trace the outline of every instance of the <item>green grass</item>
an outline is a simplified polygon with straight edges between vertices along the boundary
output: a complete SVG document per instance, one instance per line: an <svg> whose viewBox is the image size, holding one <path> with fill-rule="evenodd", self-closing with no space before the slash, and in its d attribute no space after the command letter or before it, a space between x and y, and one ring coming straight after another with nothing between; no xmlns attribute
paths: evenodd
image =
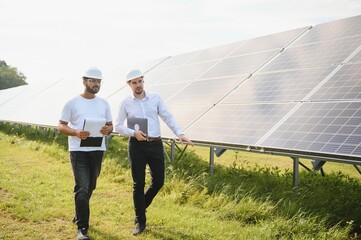
<svg viewBox="0 0 361 240"><path fill-rule="evenodd" d="M349 239L360 231L361 216L359 212L361 205L359 200L361 196L360 180L357 172L348 165L342 165L347 171L342 171L335 165L328 162L325 166L327 175L323 177L313 172L301 171L300 178L300 185L297 191L292 190L291 159L277 156L228 151L217 160L214 174L209 173L207 158L209 153L207 148L197 147L188 150L180 161L166 162L166 184L147 211L148 225L146 232L138 237L133 237L131 233L133 225L132 185L126 150L127 142L119 137L114 137L110 142L109 150L106 154L97 188L94 192L91 202L90 236L94 239ZM66 138L61 135L55 140L51 136L35 135L32 128L25 134L19 134L12 128L0 126L0 239L75 239L76 227L71 222L74 213L73 192L73 179L66 144Z"/></svg>

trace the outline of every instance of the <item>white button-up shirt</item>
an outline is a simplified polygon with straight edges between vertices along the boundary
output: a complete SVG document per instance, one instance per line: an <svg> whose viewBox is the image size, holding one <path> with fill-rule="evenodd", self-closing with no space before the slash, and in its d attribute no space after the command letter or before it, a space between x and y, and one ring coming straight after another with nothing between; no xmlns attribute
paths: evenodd
<svg viewBox="0 0 361 240"><path fill-rule="evenodd" d="M135 131L129 128L124 125L125 120L129 117L148 118L148 137L160 137L161 135L159 117L163 120L176 136L182 135L182 129L178 125L175 120L172 114L170 113L165 104L159 95L154 93L145 94L145 97L142 99L136 99L133 95L126 98L121 102L114 126L115 131L123 135L130 136L134 136Z"/></svg>

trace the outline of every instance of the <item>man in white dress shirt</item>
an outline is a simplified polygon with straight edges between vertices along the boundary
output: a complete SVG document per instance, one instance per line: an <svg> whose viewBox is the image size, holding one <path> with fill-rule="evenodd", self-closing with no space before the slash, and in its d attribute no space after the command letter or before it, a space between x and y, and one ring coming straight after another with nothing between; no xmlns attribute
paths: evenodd
<svg viewBox="0 0 361 240"><path fill-rule="evenodd" d="M146 227L146 208L150 205L152 201L164 184L164 179L165 171L163 145L161 137L159 117L163 120L178 138L181 142L185 142L193 146L193 142L185 136L172 115L168 110L165 104L159 95L154 93L149 93L144 91L144 75L140 70L136 69L128 73L126 80L133 92L133 95L126 98L121 103L115 122L115 131L123 135L130 137L129 142L128 149L133 181L133 198L135 214L135 218L134 222L136 225L133 231L133 236L142 233ZM132 130L123 124L128 117L148 118L148 136L140 130ZM151 177L151 183L148 189L144 193L145 183L145 172L147 163L149 165Z"/></svg>

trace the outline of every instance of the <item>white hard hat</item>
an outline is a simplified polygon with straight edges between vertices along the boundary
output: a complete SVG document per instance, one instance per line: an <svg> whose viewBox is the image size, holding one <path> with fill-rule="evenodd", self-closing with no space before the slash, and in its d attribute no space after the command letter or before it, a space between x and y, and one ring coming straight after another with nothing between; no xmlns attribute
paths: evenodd
<svg viewBox="0 0 361 240"><path fill-rule="evenodd" d="M135 69L131 71L127 74L126 78L126 82L127 82L133 79L144 76L141 70L137 69Z"/></svg>
<svg viewBox="0 0 361 240"><path fill-rule="evenodd" d="M85 71L85 72L83 76L83 77L90 78L98 79L102 79L102 73L98 68L92 67Z"/></svg>

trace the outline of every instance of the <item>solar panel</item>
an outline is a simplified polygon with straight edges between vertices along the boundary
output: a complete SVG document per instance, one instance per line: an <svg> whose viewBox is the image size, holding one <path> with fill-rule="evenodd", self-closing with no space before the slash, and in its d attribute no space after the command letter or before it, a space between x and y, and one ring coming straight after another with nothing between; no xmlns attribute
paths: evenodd
<svg viewBox="0 0 361 240"><path fill-rule="evenodd" d="M313 69L293 70L289 71L255 75L253 76L242 84L234 91L227 96L222 102L223 103L261 102L271 102L294 101L300 101L308 94L327 76L328 76L335 67L322 67Z"/></svg>
<svg viewBox="0 0 361 240"><path fill-rule="evenodd" d="M163 68L157 67L156 68L144 74L144 80L146 84L153 84L163 80L164 79L170 79L170 77L172 74L176 69L176 67L167 68Z"/></svg>
<svg viewBox="0 0 361 240"><path fill-rule="evenodd" d="M118 112L121 101L126 97L132 94L131 88L127 86L119 90L112 95L106 98L106 99L109 103L111 109L112 117L113 115L113 120L115 119L116 115Z"/></svg>
<svg viewBox="0 0 361 240"><path fill-rule="evenodd" d="M235 50L240 46L246 42L244 41L239 41L241 42L237 42L220 46L206 49L198 54L198 55L191 59L189 63L193 63L220 59L225 57L229 54L233 52Z"/></svg>
<svg viewBox="0 0 361 240"><path fill-rule="evenodd" d="M307 27L233 43L142 63L136 66L120 67L105 77L99 95L108 100L114 117L118 110L119 103L132 92L124 81L124 77L131 68L141 68L145 73L145 92L155 92L160 94L179 124L191 139L209 144L261 147L276 149L292 154L296 151L308 152L316 156L323 154L341 156L345 159L353 157L361 159L361 44L361 15L355 17L318 25L312 28ZM0 91L0 119L48 125L56 125L62 108L66 101L82 91L81 78L77 76L64 79L48 86L28 86L20 87L15 90ZM171 130L161 121L162 137L173 137Z"/></svg>
<svg viewBox="0 0 361 240"><path fill-rule="evenodd" d="M361 62L361 49L359 49L359 52L353 56L349 62L354 63Z"/></svg>
<svg viewBox="0 0 361 240"><path fill-rule="evenodd" d="M113 94L118 91L122 88L126 86L125 81L125 77L130 70L135 69L141 69L145 74L166 60L168 58L162 58L154 60L148 61L136 64L129 64L122 66L120 66L115 69L111 69L109 72L108 69L102 69L103 73L103 78L101 88L101 92L100 90L99 95L105 98ZM73 80L80 79L79 72L77 76L73 76ZM150 78L148 82L152 82Z"/></svg>
<svg viewBox="0 0 361 240"><path fill-rule="evenodd" d="M204 62L186 65L182 65L178 67L173 68L171 72L166 75L167 76L154 81L156 83L174 82L185 81L191 81L195 79L208 69L212 67L216 62L217 61L211 61L207 62Z"/></svg>
<svg viewBox="0 0 361 240"><path fill-rule="evenodd" d="M1 119L6 120L27 123L39 124L53 126L57 126L61 111L63 106L67 100L81 92L83 87L81 79L79 79L79 85L80 87L77 91L75 87L69 88L70 84L74 85L74 80L67 82L64 79L48 86L38 85L28 85L28 90L22 93L22 94L10 101L4 107L0 108Z"/></svg>
<svg viewBox="0 0 361 240"><path fill-rule="evenodd" d="M265 147L303 151L355 156L361 157L361 102L318 102L316 103L302 103L300 107L278 128L266 139L258 144Z"/></svg>
<svg viewBox="0 0 361 240"><path fill-rule="evenodd" d="M216 106L210 111L188 128L186 129L186 133L191 139L199 141L221 143L248 145L251 146L258 142L262 137L296 105L296 103L287 103L283 104L272 104L226 105L222 104Z"/></svg>
<svg viewBox="0 0 361 240"><path fill-rule="evenodd" d="M199 78L213 78L220 77L235 76L243 74L251 74L259 67L279 51L271 50L273 51L262 52L253 54L230 57L224 59L217 64L211 69Z"/></svg>
<svg viewBox="0 0 361 240"><path fill-rule="evenodd" d="M247 41L231 54L231 56L237 56L247 54L264 51L274 49L280 49L284 47L290 43L290 42L298 37L308 29L309 28L298 28L300 29L296 29L284 32L260 37L252 39Z"/></svg>
<svg viewBox="0 0 361 240"><path fill-rule="evenodd" d="M195 51L178 55L170 57L165 61L160 64L159 67L164 68L179 66L185 64L190 63L190 61L198 55L205 50L197 50L199 51Z"/></svg>
<svg viewBox="0 0 361 240"><path fill-rule="evenodd" d="M348 56L352 53L359 47L361 40L361 35L356 37L352 37L339 39L331 41L323 42L318 42L305 45L300 45L289 47L269 64L264 68L259 71L262 72L266 72L283 70L288 69L297 69L314 67L321 66L327 66L340 64L345 61Z"/></svg>
<svg viewBox="0 0 361 240"><path fill-rule="evenodd" d="M158 84L147 86L149 85L145 84L145 88L146 92L154 92L160 95L165 102L174 95L188 83L181 82L177 82L175 83Z"/></svg>
<svg viewBox="0 0 361 240"><path fill-rule="evenodd" d="M170 104L195 104L193 103L202 104L215 104L225 95L239 84L242 80L246 78L246 74L238 77L219 78L203 80L199 81L195 81L187 85L171 98L169 101Z"/></svg>
<svg viewBox="0 0 361 240"><path fill-rule="evenodd" d="M20 110L25 104L29 104L40 94L49 90L50 83L49 86L39 85L30 85L22 86L18 89L22 90L14 97L7 100L4 104L0 105L0 118L4 120L16 121L17 120L22 122L26 122L26 118L30 118L33 114L33 112L29 110L36 107L35 103L30 105L31 109L24 109L25 111ZM13 119L12 117L15 110L19 116ZM46 99L44 104L49 104L49 99ZM11 90L13 89L8 89ZM14 91L9 91L12 92Z"/></svg>
<svg viewBox="0 0 361 240"><path fill-rule="evenodd" d="M190 105L186 104L167 104L167 106L170 111L174 116L176 120L177 123L184 129L196 119L199 117L211 107L210 105L202 105L195 103ZM164 137L173 138L174 134L169 128L162 120L161 122L161 128L162 136Z"/></svg>
<svg viewBox="0 0 361 240"><path fill-rule="evenodd" d="M310 32L308 33L298 41L294 44L297 45L304 44L314 42L326 41L334 39L347 37L359 35L361 34L361 15L357 16L339 20L321 24L319 24L312 28Z"/></svg>
<svg viewBox="0 0 361 240"><path fill-rule="evenodd" d="M20 94L27 90L29 87L29 85L22 85L24 86L15 87L8 89L6 89L0 90L0 106L5 103L16 97Z"/></svg>
<svg viewBox="0 0 361 240"><path fill-rule="evenodd" d="M351 64L343 65L341 69L336 72L324 85L309 98L313 101L320 100L361 100L361 63L357 64Z"/></svg>

